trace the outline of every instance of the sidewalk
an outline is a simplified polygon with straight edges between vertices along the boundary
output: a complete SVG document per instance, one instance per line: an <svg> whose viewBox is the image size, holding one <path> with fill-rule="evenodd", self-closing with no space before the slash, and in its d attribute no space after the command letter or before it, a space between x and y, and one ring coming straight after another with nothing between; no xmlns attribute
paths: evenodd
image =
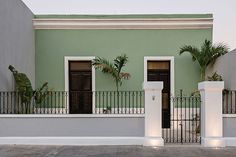
<svg viewBox="0 0 236 157"><path fill-rule="evenodd" d="M19 156L26 157L96 157L153 157L224 157L222 156L229 157L236 157L236 147L218 148L205 148L198 146L193 147L175 146L168 146L157 148L137 146L23 146L5 145L0 147L0 157L21 157Z"/></svg>

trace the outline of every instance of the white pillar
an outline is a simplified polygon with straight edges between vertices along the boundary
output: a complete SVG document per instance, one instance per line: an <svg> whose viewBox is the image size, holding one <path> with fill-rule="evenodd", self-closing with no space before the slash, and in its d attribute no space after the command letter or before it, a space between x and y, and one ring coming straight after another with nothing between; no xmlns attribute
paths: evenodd
<svg viewBox="0 0 236 157"><path fill-rule="evenodd" d="M198 89L200 90L201 98L201 142L203 146L208 147L224 147L225 143L223 137L223 128L222 107L222 91L224 88L224 82L222 81L205 81L198 84Z"/></svg>
<svg viewBox="0 0 236 157"><path fill-rule="evenodd" d="M164 144L164 142L162 136L162 96L163 82L144 82L143 84L143 88L145 91L145 133L144 146L163 146Z"/></svg>

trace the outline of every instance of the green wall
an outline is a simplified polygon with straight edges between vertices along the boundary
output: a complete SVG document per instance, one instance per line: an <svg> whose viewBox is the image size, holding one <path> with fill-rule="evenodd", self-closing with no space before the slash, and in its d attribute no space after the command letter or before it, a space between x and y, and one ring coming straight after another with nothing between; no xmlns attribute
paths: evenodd
<svg viewBox="0 0 236 157"><path fill-rule="evenodd" d="M142 86L144 71L143 65L144 60L144 56L175 56L175 90L183 89L188 92L190 92L197 88L197 84L200 77L198 64L192 62L190 54L186 54L179 56L178 53L179 47L185 44L200 46L205 39L212 39L212 29L201 30L35 30L36 42L36 87L40 86L45 81L49 82L50 89L59 90L64 90L64 56L96 56L105 57L108 59L112 59L118 55L126 53L129 58L129 61L125 69L125 70L131 74L131 79L124 82L121 89L124 90L141 90ZM96 90L115 90L115 85L110 76L105 75L98 71L96 71Z"/></svg>

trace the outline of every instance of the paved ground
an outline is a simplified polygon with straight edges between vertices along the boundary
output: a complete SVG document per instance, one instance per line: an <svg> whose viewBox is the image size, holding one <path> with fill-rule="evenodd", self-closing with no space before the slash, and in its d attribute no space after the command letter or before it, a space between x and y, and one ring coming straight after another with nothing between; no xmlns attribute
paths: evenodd
<svg viewBox="0 0 236 157"><path fill-rule="evenodd" d="M236 157L236 147L231 147L215 149L206 148L198 147L170 147L154 148L138 146L17 146L11 145L7 146L3 145L5 146L0 146L0 157L97 157L154 157Z"/></svg>

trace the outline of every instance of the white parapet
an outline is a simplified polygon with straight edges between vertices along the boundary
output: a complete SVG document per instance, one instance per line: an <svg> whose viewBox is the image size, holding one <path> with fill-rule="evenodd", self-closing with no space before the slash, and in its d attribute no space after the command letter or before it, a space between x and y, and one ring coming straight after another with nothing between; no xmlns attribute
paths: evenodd
<svg viewBox="0 0 236 157"><path fill-rule="evenodd" d="M223 128L222 107L222 91L224 88L224 82L222 81L203 81L205 82L200 82L198 85L198 89L200 90L201 98L201 136L202 140L201 142L203 146L208 147L223 147L225 146L225 142L223 138Z"/></svg>
<svg viewBox="0 0 236 157"><path fill-rule="evenodd" d="M143 84L143 88L145 91L145 133L144 146L163 146L164 144L164 142L162 136L162 96L163 82L144 82Z"/></svg>

